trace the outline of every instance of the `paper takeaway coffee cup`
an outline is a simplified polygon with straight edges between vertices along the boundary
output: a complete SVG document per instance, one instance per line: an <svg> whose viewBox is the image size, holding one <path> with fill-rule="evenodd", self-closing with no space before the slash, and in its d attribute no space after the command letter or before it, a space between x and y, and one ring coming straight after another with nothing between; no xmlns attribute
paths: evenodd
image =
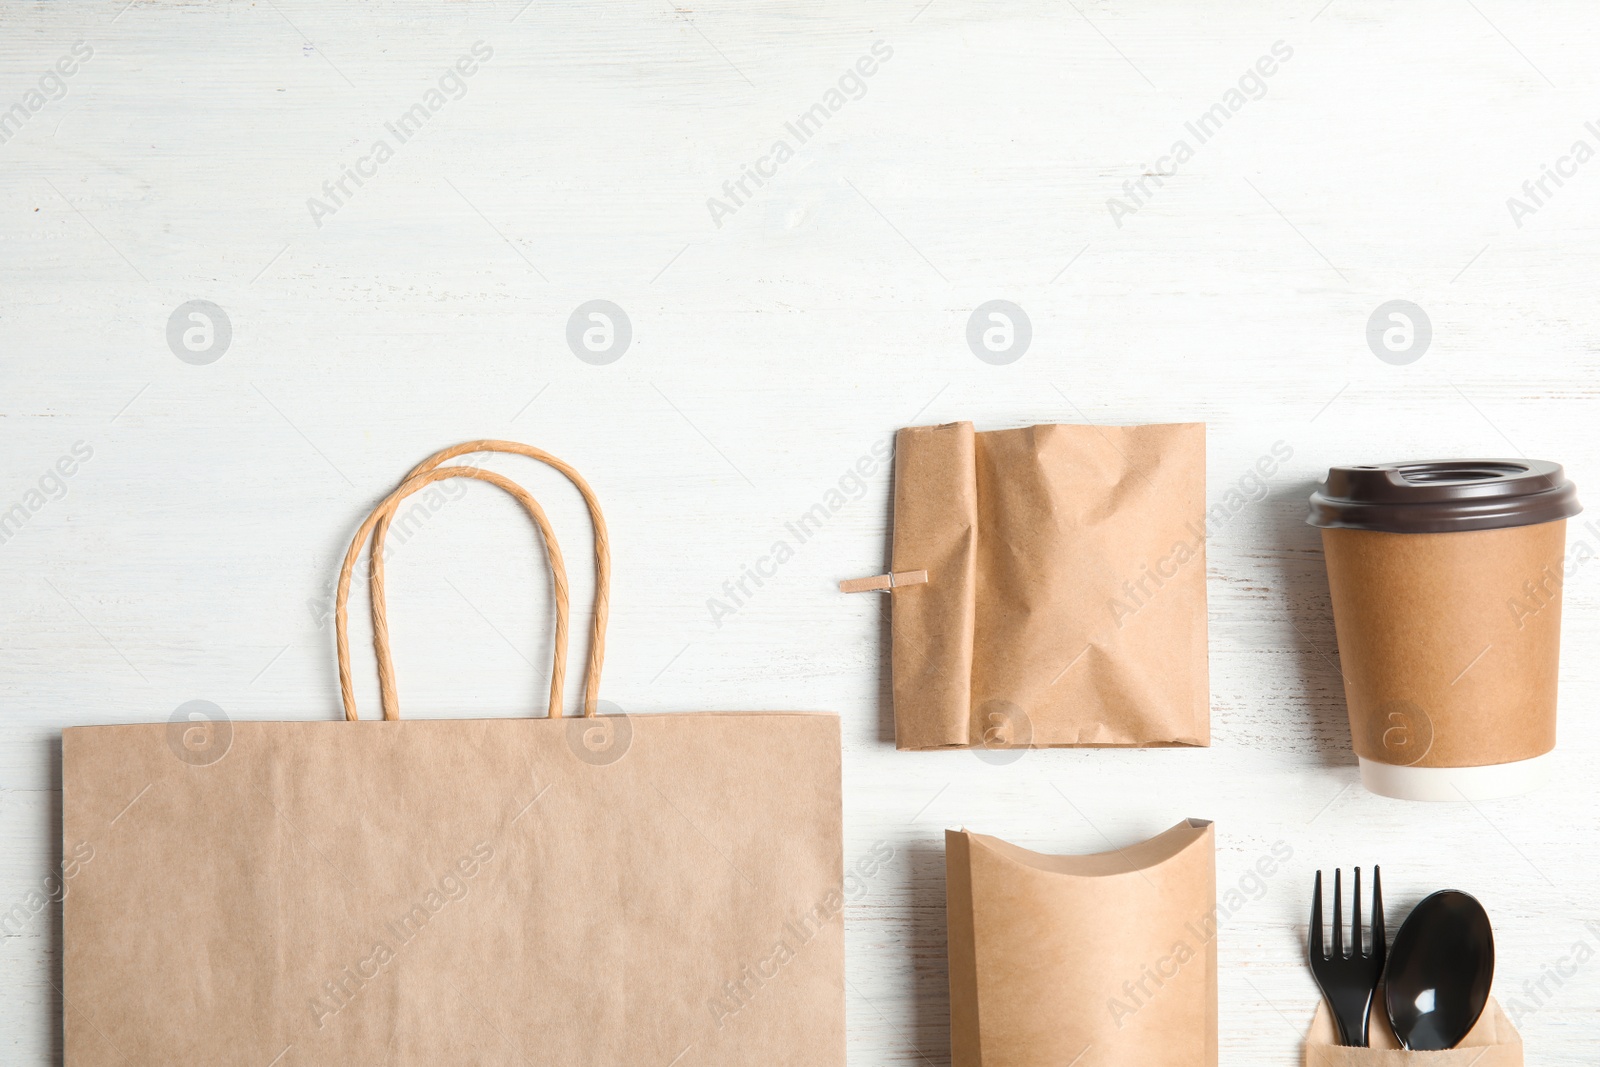
<svg viewBox="0 0 1600 1067"><path fill-rule="evenodd" d="M1381 795L1418 800L1487 799L1530 791L1544 782L1555 741L1562 581L1564 577L1565 519L1581 511L1574 486L1556 463L1530 460L1448 460L1331 468L1325 484L1312 495L1308 523L1321 528L1352 736L1365 787Z"/></svg>

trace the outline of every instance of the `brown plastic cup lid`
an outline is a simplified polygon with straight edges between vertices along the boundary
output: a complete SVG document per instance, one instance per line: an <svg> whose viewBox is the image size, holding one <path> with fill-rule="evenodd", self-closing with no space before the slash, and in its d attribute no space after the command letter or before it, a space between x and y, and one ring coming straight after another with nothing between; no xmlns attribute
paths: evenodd
<svg viewBox="0 0 1600 1067"><path fill-rule="evenodd" d="M1574 487L1559 464L1543 460L1489 459L1481 460L1437 460L1330 468L1326 481L1311 497L1308 523L1314 526L1402 533L1435 533L1494 529L1536 524L1570 517L1582 511Z"/></svg>

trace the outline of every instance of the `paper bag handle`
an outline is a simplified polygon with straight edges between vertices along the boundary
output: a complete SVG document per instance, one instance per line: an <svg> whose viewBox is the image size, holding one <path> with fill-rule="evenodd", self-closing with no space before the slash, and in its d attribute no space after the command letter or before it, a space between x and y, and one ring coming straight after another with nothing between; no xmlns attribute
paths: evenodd
<svg viewBox="0 0 1600 1067"><path fill-rule="evenodd" d="M524 455L542 461L567 477L584 497L594 528L596 582L593 625L586 673L583 715L592 718L596 713L608 613L610 561L608 536L597 498L584 479L567 463L541 450L515 442L478 439L437 452L412 470L398 489L375 508L354 537L343 564L337 589L335 614L341 693L347 720L358 720L349 665L348 634L348 593L354 566L362 547L371 539L371 592L374 638L384 718L399 718L398 698L389 643L383 568L383 547L388 526L402 501L430 483L456 477L468 477L493 484L512 495L540 528L550 560L556 606L556 633L548 715L560 718L568 640L568 590L563 558L548 519L536 500L522 486L496 473L469 467L441 467L450 459L473 452L493 451Z"/></svg>
<svg viewBox="0 0 1600 1067"><path fill-rule="evenodd" d="M474 478L498 486L514 496L540 528L550 560L556 604L555 658L551 682L551 706L553 717L559 717L567 648L568 596L565 567L553 531L541 507L525 489L495 472L466 467L443 467L409 479L370 514L353 539L342 566L336 593L335 625L341 690L346 720L358 721L349 661L348 622L348 596L354 565L375 527L392 516L400 502L432 482L458 477ZM381 575L373 571L374 617L384 619L383 629L374 626L374 646L379 662L380 689L383 695L383 718L392 720L400 718L388 642L386 620L380 607L384 593Z"/></svg>
<svg viewBox="0 0 1600 1067"><path fill-rule="evenodd" d="M579 491L589 512L594 533L595 577L594 617L585 680L583 715L590 718L597 714L598 693L604 649L604 636L608 618L610 561L609 541L603 514L594 491L573 466L545 451L519 442L481 438L446 448L418 464L406 477L408 481L460 456L481 452L496 452L528 456L558 471ZM383 590L383 547L391 515L382 517L374 529L371 578L375 648L379 669L380 689L386 711L392 707L398 716L398 701L387 633L386 600ZM565 622L558 616L557 672L564 679L567 644ZM553 718L561 717L561 685L553 674L553 697L548 715ZM547 529L543 527L547 544L555 544ZM381 646L377 642L379 633L383 635Z"/></svg>

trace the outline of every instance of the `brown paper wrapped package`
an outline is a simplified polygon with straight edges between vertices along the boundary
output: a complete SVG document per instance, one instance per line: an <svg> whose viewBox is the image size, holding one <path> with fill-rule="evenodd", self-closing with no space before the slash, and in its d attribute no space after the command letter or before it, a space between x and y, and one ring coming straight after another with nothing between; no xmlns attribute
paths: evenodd
<svg viewBox="0 0 1600 1067"><path fill-rule="evenodd" d="M892 664L897 748L964 747L1209 745L1205 537L1205 437L1203 423L1114 427L1051 425L977 433L970 422L902 429L897 436L892 570L899 573L927 572L927 581L892 588Z"/></svg>
<svg viewBox="0 0 1600 1067"><path fill-rule="evenodd" d="M1480 1019L1459 1046L1451 1050L1412 1052L1401 1050L1390 1027L1380 997L1374 998L1369 1027L1369 1049L1338 1046L1335 1026L1325 1003L1320 1003L1305 1041L1305 1067L1524 1067L1522 1039L1496 1001L1491 997Z"/></svg>
<svg viewBox="0 0 1600 1067"><path fill-rule="evenodd" d="M987 836L950 830L946 835L952 1066L964 1067L1215 1067L1218 1059L1215 858L1213 824L1190 819L1145 842L1114 852L1083 856L1044 856Z"/></svg>
<svg viewBox="0 0 1600 1067"><path fill-rule="evenodd" d="M1360 757L1403 766L1440 767L1480 766L1530 759L1555 747L1562 586L1547 577L1562 574L1565 520L1517 527L1465 532L1412 534L1343 529L1322 530L1354 749ZM1528 583L1538 590L1537 600L1526 593Z"/></svg>
<svg viewBox="0 0 1600 1067"><path fill-rule="evenodd" d="M802 713L594 715L606 617L609 556L600 509L576 472L539 451L503 442L470 442L428 461L363 525L347 556L338 591L336 625L346 720L356 720L345 625L352 564L371 531L376 561L384 523L407 494L441 477L474 477L512 492L545 533L556 597L556 656L548 718L401 720L386 646L381 567L373 567L374 624L385 718L380 721L170 723L72 728L63 732L64 854L91 852L64 903L65 1061L73 1067L133 1064L251 1064L259 1067L579 1064L612 1067L775 1064L844 1067L840 726L835 715ZM596 531L596 604L582 717L561 717L567 619L565 566L541 508L524 490L491 471L437 464L479 450L521 451L568 472L588 500Z"/></svg>

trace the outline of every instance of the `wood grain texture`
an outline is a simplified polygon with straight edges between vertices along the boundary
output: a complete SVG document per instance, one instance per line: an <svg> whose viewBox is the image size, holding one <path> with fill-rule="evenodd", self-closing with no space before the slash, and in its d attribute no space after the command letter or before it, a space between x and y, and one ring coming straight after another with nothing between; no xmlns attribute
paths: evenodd
<svg viewBox="0 0 1600 1067"><path fill-rule="evenodd" d="M0 910L29 898L60 861L59 734L64 725L165 720L185 700L209 699L237 720L338 716L329 611L339 553L363 513L433 448L472 437L515 437L564 456L586 474L606 506L617 567L604 698L627 710L824 708L845 716L846 863L886 840L897 857L847 915L849 1043L854 1064L948 1063L942 829L961 825L1042 850L1098 850L1144 838L1189 815L1217 820L1220 887L1245 890L1219 941L1223 1063L1295 1065L1317 995L1300 957L1312 871L1381 861L1394 916L1432 889L1454 885L1485 900L1500 935L1499 997L1536 1007L1518 1018L1533 1063L1589 1064L1599 1024L1600 669L1600 563L1568 580L1559 781L1533 798L1423 808L1366 795L1354 781L1318 537L1302 521L1306 492L1329 464L1429 455L1526 454L1565 462L1588 497L1596 487L1600 163L1575 161L1575 141L1600 149L1593 5L1310 0L1288 4L903 0L842 4L364 3L111 1L10 6L0 14L0 107L26 110L0 149L0 511L38 499L0 554ZM882 597L838 595L833 583L886 565L889 477L851 472L901 425L960 419L988 428L1046 421L1207 421L1212 501L1281 440L1294 456L1208 546L1214 747L1201 751L1042 751L997 767L966 754L893 751ZM538 708L547 679L549 595L525 518L490 490L470 485L396 537L388 579L401 695L414 715L504 715ZM60 1057L59 908L46 908L0 939L0 1063L49 1063ZM990 366L966 347L968 316L997 297L1027 310L1034 340L1020 361ZM1394 298L1424 307L1434 333L1423 359L1395 367L1368 350L1368 316ZM594 298L626 309L633 343L616 363L590 366L567 348L568 316ZM167 348L168 316L194 298L225 308L234 336L221 360L192 366ZM565 537L577 605L588 594L582 505L553 475L494 460L537 492ZM719 221L706 205L834 89L842 104ZM730 614L707 608L832 491L843 503ZM493 52L403 145L386 130L481 40ZM1292 50L1204 143L1187 131L1280 42ZM383 139L393 154L317 225L307 204ZM1550 165L1565 172L1519 220L1506 204ZM1279 840L1295 858L1258 888L1247 872ZM80 41L92 49L57 93L45 74ZM879 41L893 53L867 78L839 83ZM1114 219L1106 202L1144 178L1138 210ZM79 443L93 453L58 484L48 473ZM1546 979L1581 942L1596 958ZM374 708L376 681L364 666L359 698Z"/></svg>

